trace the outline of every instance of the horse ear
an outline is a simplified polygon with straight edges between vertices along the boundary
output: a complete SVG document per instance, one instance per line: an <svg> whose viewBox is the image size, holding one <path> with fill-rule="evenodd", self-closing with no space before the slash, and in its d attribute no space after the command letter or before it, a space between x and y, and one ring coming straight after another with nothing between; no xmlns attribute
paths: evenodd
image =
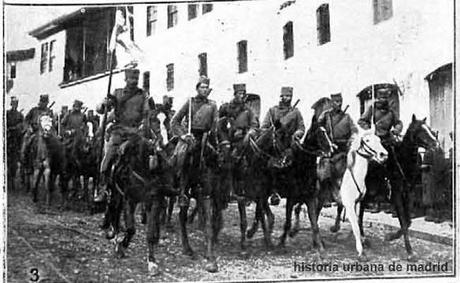
<svg viewBox="0 0 460 283"><path fill-rule="evenodd" d="M426 117L422 120L424 124L425 122L426 124L427 117Z"/></svg>
<svg viewBox="0 0 460 283"><path fill-rule="evenodd" d="M413 123L416 119L416 117L414 113L412 116L412 121Z"/></svg>

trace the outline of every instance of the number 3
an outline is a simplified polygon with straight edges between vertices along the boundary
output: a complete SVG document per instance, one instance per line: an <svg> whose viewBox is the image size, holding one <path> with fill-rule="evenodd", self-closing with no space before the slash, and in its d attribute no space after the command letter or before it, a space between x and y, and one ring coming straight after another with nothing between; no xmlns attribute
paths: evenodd
<svg viewBox="0 0 460 283"><path fill-rule="evenodd" d="M39 273L37 268L32 268L30 271L30 272L33 276L34 277L30 278L30 281L35 282L37 282L39 279L40 278Z"/></svg>

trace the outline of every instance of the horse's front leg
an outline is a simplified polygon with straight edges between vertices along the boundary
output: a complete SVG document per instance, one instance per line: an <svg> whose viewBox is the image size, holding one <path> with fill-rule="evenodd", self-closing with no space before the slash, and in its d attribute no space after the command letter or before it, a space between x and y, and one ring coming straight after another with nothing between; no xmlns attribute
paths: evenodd
<svg viewBox="0 0 460 283"><path fill-rule="evenodd" d="M251 226L249 230L248 230L246 235L248 239L251 239L257 231L258 229L260 218L260 217L258 214L258 209L260 209L260 208L257 200L256 202L256 208L255 217Z"/></svg>
<svg viewBox="0 0 460 283"><path fill-rule="evenodd" d="M261 198L257 201L256 210L256 217L261 223L264 235L264 239L266 248L271 249L273 248L273 244L271 238L271 233L269 221L268 219L265 219L266 213L264 208L268 206L268 202L266 198Z"/></svg>
<svg viewBox="0 0 460 283"><path fill-rule="evenodd" d="M344 208L342 204L340 203L338 203L337 208L337 212L334 225L330 227L330 231L334 233L338 232L340 230L341 220L341 216ZM362 208L365 206L361 206Z"/></svg>
<svg viewBox="0 0 460 283"><path fill-rule="evenodd" d="M181 233L181 241L183 250L183 254L190 256L193 256L194 253L190 246L188 238L187 225L188 212L190 204L189 198L185 198L181 201L179 201L180 208L179 217L179 221ZM181 176L180 184L181 188L181 191L184 192L186 187L189 183L185 176Z"/></svg>
<svg viewBox="0 0 460 283"><path fill-rule="evenodd" d="M295 205L294 210L295 219L294 226L290 231L289 233L289 237L293 237L298 234L298 233L300 230L300 214L302 207L303 202L302 204L302 202Z"/></svg>
<svg viewBox="0 0 460 283"><path fill-rule="evenodd" d="M130 200L125 202L126 205L125 210L125 220L127 229L122 241L117 243L115 251L117 256L117 257L121 258L125 256L125 251L128 247L136 231L135 224L135 211L137 203L133 201Z"/></svg>
<svg viewBox="0 0 460 283"><path fill-rule="evenodd" d="M245 250L246 248L246 234L247 224L246 205L246 200L243 198L239 199L238 200L238 207L240 218L240 228L241 232L240 241L240 246L242 250Z"/></svg>
<svg viewBox="0 0 460 283"><path fill-rule="evenodd" d="M306 202L308 211L308 213L311 225L313 242L313 247L318 249L318 250L321 254L324 250L324 244L321 237L319 229L318 220L320 214L320 210L318 200L317 198L311 197L313 198L308 198Z"/></svg>
<svg viewBox="0 0 460 283"><path fill-rule="evenodd" d="M33 193L33 202L37 202L38 200L38 189L39 185L43 170L42 169L40 164L40 167L38 167L34 168L32 180L33 188L32 195Z"/></svg>
<svg viewBox="0 0 460 283"><path fill-rule="evenodd" d="M358 253L358 259L361 261L367 261L367 258L363 250L363 248L360 231L358 222L358 218L356 213L356 209L358 204L355 205L354 198L348 198L343 200L344 202L343 204L345 209L347 213L348 218L352 227L352 229L355 239L355 243L356 249Z"/></svg>
<svg viewBox="0 0 460 283"><path fill-rule="evenodd" d="M158 275L160 272L159 266L155 258L154 252L156 244L158 245L160 237L160 225L161 227L160 218L160 212L162 208L161 203L162 202L161 198L156 198L151 202L144 203L145 208L147 215L147 234L148 256L148 270L151 275Z"/></svg>
<svg viewBox="0 0 460 283"><path fill-rule="evenodd" d="M287 235L291 228L291 221L292 213L295 202L291 197L288 197L287 199L285 213L285 222L283 230L283 234L281 235L279 244L277 245L280 247L285 247L285 243Z"/></svg>

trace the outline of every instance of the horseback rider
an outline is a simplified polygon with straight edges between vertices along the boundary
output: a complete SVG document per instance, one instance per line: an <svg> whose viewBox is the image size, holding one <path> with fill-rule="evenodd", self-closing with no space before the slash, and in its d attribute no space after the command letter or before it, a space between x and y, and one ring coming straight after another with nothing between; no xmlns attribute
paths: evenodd
<svg viewBox="0 0 460 283"><path fill-rule="evenodd" d="M279 105L271 107L267 113L262 123L261 128L266 129L274 126L276 131L280 134L281 148L281 156L285 159L292 161L293 157L292 144L293 139L296 140L300 140L305 132L305 128L303 118L300 112L297 108L291 106L293 91L293 87L282 87L281 92ZM270 205L278 205L281 199L277 191L276 186L272 186L272 193L270 197Z"/></svg>
<svg viewBox="0 0 460 283"><path fill-rule="evenodd" d="M63 136L68 139L67 148L71 149L72 156L76 157L76 152L81 144L82 140L85 135L86 129L86 117L81 111L82 105L84 103L78 100L75 100L73 104L73 109L65 115L61 122L62 126Z"/></svg>
<svg viewBox="0 0 460 283"><path fill-rule="evenodd" d="M358 129L349 114L342 110L342 104L343 100L341 92L335 94L331 94L331 99L332 107L319 115L318 122L319 126L324 128L335 149L331 156L323 156L320 161L320 166L328 167L322 172L326 172L323 176L319 176L321 181L326 181L332 193L337 193L340 186L340 182L346 169L346 159L349 148L358 133ZM326 200L325 206L327 206L328 200Z"/></svg>
<svg viewBox="0 0 460 283"><path fill-rule="evenodd" d="M148 117L148 113L150 109L148 95L142 89L138 88L139 73L139 69L126 69L125 76L126 87L115 90L113 95L104 99L104 100L95 110L102 115L107 106L107 111L114 109L114 119L111 127L106 130L108 140L105 144L103 158L101 162L100 169L101 178L100 183L100 189L98 194L93 201L100 202L104 201L109 193L107 185L107 178L110 177L110 167L113 162L119 148L125 143L127 143L130 136L135 135L141 132L142 125Z"/></svg>
<svg viewBox="0 0 460 283"><path fill-rule="evenodd" d="M19 101L16 97L12 96L11 99L11 109L7 110L6 116L7 120L7 135L9 144L8 148L17 147L20 143L23 127L24 116L21 112L17 110Z"/></svg>
<svg viewBox="0 0 460 283"><path fill-rule="evenodd" d="M239 195L244 195L243 189L244 187L244 173L245 167L235 163L240 160L244 150L248 143L248 138L255 134L255 130L258 126L258 122L255 115L250 107L245 104L246 92L246 84L233 84L234 94L234 98L228 103L223 104L219 110L219 119L217 125L219 144L225 147L231 152L232 161L230 165L229 171L227 176L230 184L230 198L232 198L235 193Z"/></svg>
<svg viewBox="0 0 460 283"><path fill-rule="evenodd" d="M100 120L98 115L94 115L94 111L92 110L88 110L88 112L86 116L86 121L92 123L93 127L93 131L96 132L99 127L100 124Z"/></svg>
<svg viewBox="0 0 460 283"><path fill-rule="evenodd" d="M164 94L162 104L155 104L155 108L152 110L151 121L151 126L154 131L158 136L162 137L161 133L161 122L158 116L160 113L164 114L165 118L163 122L163 126L165 127L167 133L167 137L163 137L166 139L165 143L170 139L171 139L173 135L171 131L171 120L175 113L172 108L173 104L173 98Z"/></svg>
<svg viewBox="0 0 460 283"><path fill-rule="evenodd" d="M217 108L216 103L208 98L211 90L209 87L210 80L205 76L201 76L196 86L197 95L186 102L172 119L171 124L172 131L174 136L178 136L182 140L189 144L193 145L191 150L192 158L192 163L190 169L195 172L180 172L183 174L188 174L192 182L201 183L204 196L209 196L212 189L210 177L206 171L205 166L201 166L204 162L202 154L202 145L206 144L205 141L209 132L215 131L215 124L217 116ZM188 198L185 194L185 190L188 184L181 185L181 190L179 198L179 206L188 206Z"/></svg>
<svg viewBox="0 0 460 283"><path fill-rule="evenodd" d="M42 94L39 99L38 106L33 107L28 113L25 118L25 121L27 129L23 139L23 143L21 149L21 163L25 164L26 160L26 155L29 151L31 145L35 139L37 133L39 129L39 122L40 116L45 115L50 115L52 118L52 110L48 108L49 98L48 94Z"/></svg>
<svg viewBox="0 0 460 283"><path fill-rule="evenodd" d="M373 107L371 104L366 111L362 115L358 121L358 124L364 129L371 129L371 123L375 123L375 133L381 140L382 144L389 153L389 157L385 165L386 172L382 175L376 167L377 165L371 162L368 172L368 178L377 178L379 181L384 175L384 178L381 183L385 185L387 190L390 190L389 179L389 175L394 168L389 168L389 163L390 159L395 160L394 147L397 143L398 139L393 134L392 129L399 124L400 129L399 132L402 132L402 123L399 119L398 114L390 107L389 98L392 92L390 88L384 87L376 90L376 100ZM380 211L380 200L379 202L370 205L370 211L376 213Z"/></svg>

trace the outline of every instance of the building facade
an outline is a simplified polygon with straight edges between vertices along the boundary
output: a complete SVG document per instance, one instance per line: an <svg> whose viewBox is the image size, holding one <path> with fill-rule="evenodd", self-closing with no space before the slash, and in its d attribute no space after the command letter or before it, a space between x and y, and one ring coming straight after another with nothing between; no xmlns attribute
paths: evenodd
<svg viewBox="0 0 460 283"><path fill-rule="evenodd" d="M294 101L300 99L299 107L308 125L312 113L310 107L317 99L341 91L346 105L350 105L347 111L356 120L371 97L373 86L386 85L397 86L395 96L401 119L407 127L412 114L426 118L440 133L440 140L447 148L453 121L452 105L453 97L452 79L453 47L453 0L328 0L297 1L265 0L251 1L164 4L136 4L127 9L133 17L128 17L130 36L143 51L144 57L139 66L142 75L140 84L157 100L166 94L174 97L175 108L180 107L195 91L195 84L200 74L205 74L211 79L212 97L219 104L232 99L232 83L246 83L248 92L261 96L261 116L278 101L281 86L294 87ZM36 74L26 76L34 83L29 85L30 107L35 104L40 93L49 93L58 106L71 103L75 99L81 99L91 109L107 94L108 76L108 44L116 8L92 8L79 10L55 20L29 33L40 41L35 58L29 61ZM124 86L121 69L116 67L111 89Z"/></svg>

